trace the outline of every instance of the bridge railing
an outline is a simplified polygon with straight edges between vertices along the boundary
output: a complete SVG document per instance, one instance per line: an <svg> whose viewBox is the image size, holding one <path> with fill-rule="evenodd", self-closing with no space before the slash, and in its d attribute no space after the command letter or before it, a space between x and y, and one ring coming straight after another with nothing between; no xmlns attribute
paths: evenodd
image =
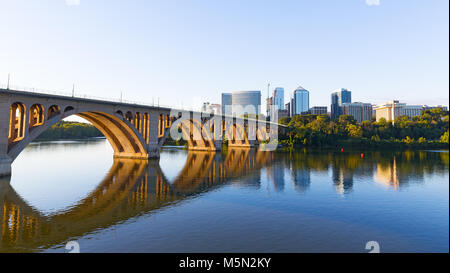
<svg viewBox="0 0 450 273"><path fill-rule="evenodd" d="M86 94L83 94L79 92L73 92L75 93L67 92L55 91L44 89L14 85L9 85L9 89L7 84L0 83L0 89L15 91L21 91L35 93L53 95L74 98L89 99L96 100L113 102L129 104L148 106L166 108L172 108L181 110L192 111L198 111L191 107L176 107L168 105L161 104L156 102L148 103L150 102L136 101L127 99L95 96Z"/></svg>

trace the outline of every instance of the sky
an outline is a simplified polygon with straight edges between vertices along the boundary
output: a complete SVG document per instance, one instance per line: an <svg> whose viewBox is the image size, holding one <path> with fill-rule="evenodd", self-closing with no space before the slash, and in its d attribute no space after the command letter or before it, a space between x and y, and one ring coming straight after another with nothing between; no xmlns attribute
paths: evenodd
<svg viewBox="0 0 450 273"><path fill-rule="evenodd" d="M267 84L271 83L271 89L284 86L286 102L296 88L302 86L310 91L310 106L330 106L330 93L337 88L346 88L352 91L353 100L375 104L395 99L412 104L449 105L449 0L282 0L276 1L256 0L12 0L0 0L0 83L6 84L10 72L10 85L70 93L74 83L76 93L99 97L120 98L147 103L157 102L174 107L200 107L203 102L220 103L221 93L242 90L261 90L264 99L267 95Z"/></svg>

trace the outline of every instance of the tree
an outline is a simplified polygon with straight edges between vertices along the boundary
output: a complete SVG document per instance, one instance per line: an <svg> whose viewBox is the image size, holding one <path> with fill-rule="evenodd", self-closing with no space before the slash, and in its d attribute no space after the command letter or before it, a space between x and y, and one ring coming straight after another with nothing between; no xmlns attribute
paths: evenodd
<svg viewBox="0 0 450 273"><path fill-rule="evenodd" d="M346 130L347 130L349 136L353 138L361 138L363 134L363 132L362 128L356 125L350 124L346 126Z"/></svg>
<svg viewBox="0 0 450 273"><path fill-rule="evenodd" d="M380 138L378 135L375 135L371 137L371 140L374 142L380 142L381 139Z"/></svg>
<svg viewBox="0 0 450 273"><path fill-rule="evenodd" d="M412 144L414 141L414 139L413 139L408 136L406 136L406 138L402 140L404 143L408 144Z"/></svg>
<svg viewBox="0 0 450 273"><path fill-rule="evenodd" d="M356 121L352 115L343 115L339 116L338 122L341 124L345 125L345 126L349 124L356 124Z"/></svg>
<svg viewBox="0 0 450 273"><path fill-rule="evenodd" d="M426 143L427 142L426 138L422 137L421 136L418 140L418 143L421 144Z"/></svg>
<svg viewBox="0 0 450 273"><path fill-rule="evenodd" d="M440 138L441 142L446 143L448 144L449 142L449 130L447 130Z"/></svg>

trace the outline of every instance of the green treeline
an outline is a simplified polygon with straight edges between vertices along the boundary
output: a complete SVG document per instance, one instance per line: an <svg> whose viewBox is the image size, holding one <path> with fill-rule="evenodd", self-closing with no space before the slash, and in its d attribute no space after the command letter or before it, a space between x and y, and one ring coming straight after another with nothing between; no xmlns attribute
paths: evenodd
<svg viewBox="0 0 450 273"><path fill-rule="evenodd" d="M60 121L48 129L44 132L36 139L37 141L48 140L74 139L81 139L95 137L101 137L104 135L100 131L91 124L75 122L64 121Z"/></svg>
<svg viewBox="0 0 450 273"><path fill-rule="evenodd" d="M449 138L449 112L441 109L431 109L423 112L421 116L417 116L412 119L406 116L399 117L392 123L382 119L378 122L374 121L363 121L359 125L352 116L346 115L342 115L336 120L331 120L329 116L325 115L302 115L280 119L280 123L289 126L281 131L279 138L280 142L283 146L292 148L305 146L322 147L343 147L347 146L376 147L409 147L432 148L448 148Z"/></svg>

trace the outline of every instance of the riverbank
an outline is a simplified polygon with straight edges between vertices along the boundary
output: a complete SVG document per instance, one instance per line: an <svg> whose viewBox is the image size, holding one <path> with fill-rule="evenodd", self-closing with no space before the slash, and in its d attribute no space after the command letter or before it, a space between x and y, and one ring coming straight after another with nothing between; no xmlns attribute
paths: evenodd
<svg viewBox="0 0 450 273"><path fill-rule="evenodd" d="M398 140L382 140L375 142L370 140L364 139L347 139L349 140L344 140L334 143L319 145L291 145L285 142L280 145L281 148L285 150L293 150L309 148L318 149L340 149L367 150L391 149L406 150L410 149L415 150L431 149L432 150L440 149L449 150L449 144L438 141L433 141L419 142L417 141L405 142Z"/></svg>
<svg viewBox="0 0 450 273"><path fill-rule="evenodd" d="M68 121L62 121L55 124L45 131L39 136L37 137L35 141L42 141L65 140L76 140L93 138L98 137L104 137L102 133L98 129L92 125L87 123L74 122Z"/></svg>

